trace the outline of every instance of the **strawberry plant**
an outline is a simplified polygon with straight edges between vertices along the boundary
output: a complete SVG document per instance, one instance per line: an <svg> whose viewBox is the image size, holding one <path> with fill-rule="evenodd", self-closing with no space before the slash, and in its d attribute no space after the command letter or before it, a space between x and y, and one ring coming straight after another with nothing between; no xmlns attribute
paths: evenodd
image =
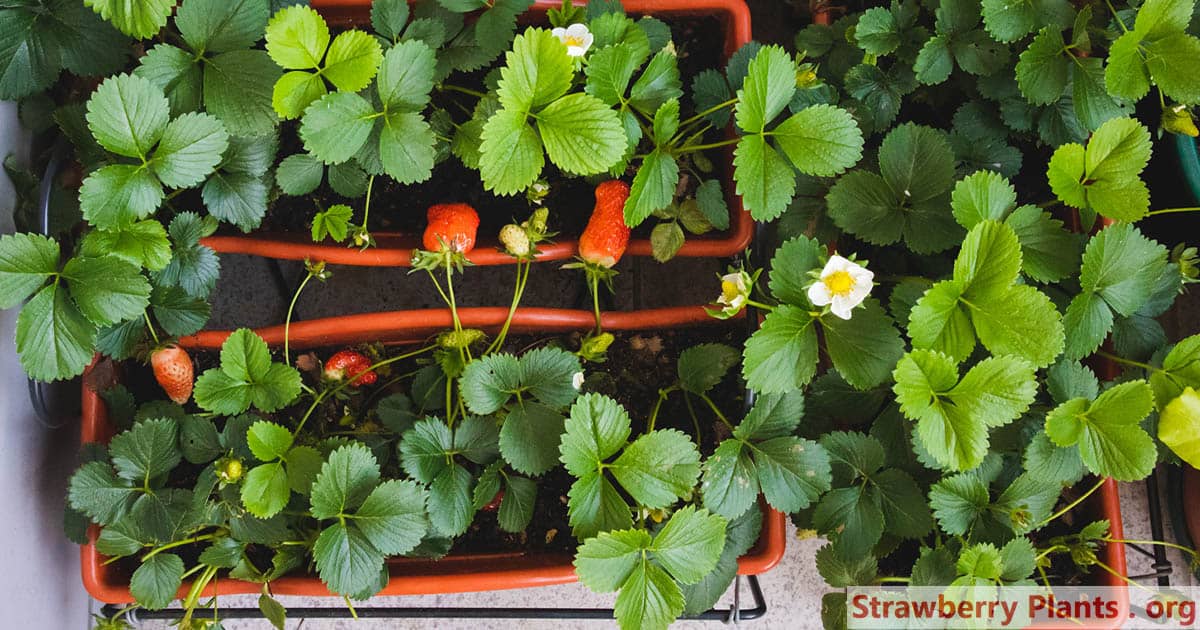
<svg viewBox="0 0 1200 630"><path fill-rule="evenodd" d="M375 0L361 23L334 23L303 3L256 0L26 0L0 5L0 97L15 99L40 140L60 135L71 149L64 176L50 183L51 233L0 236L0 307L20 306L15 347L31 378L60 381L125 360L126 382L102 392L116 434L106 446L90 445L68 491L74 538L87 523L102 526L94 549L129 569L135 606L162 609L182 593L182 628L220 614L204 588L226 577L260 584L263 614L279 627L286 613L270 593L273 580L311 572L350 606L388 588L388 557L437 558L520 539L524 548L572 554L577 575L591 590L616 593L615 617L623 628L658 628L714 605L736 575L738 559L758 540L768 507L827 539L815 566L829 584L995 585L1066 582L1115 572L1098 551L1121 538L1072 512L1106 482L1144 479L1159 461L1200 463L1200 336L1172 339L1158 320L1199 275L1195 248L1161 246L1137 225L1196 208L1157 208L1145 179L1157 134L1197 134L1191 113L1200 100L1193 0L1097 1L904 0L834 12L776 44L747 43L720 67L703 39L654 16L633 18L614 0L567 3L526 20L531 0ZM295 354L291 332L299 294L332 274L323 260L309 260L287 311L278 350L246 328L205 353L191 335L206 326L221 264L206 237L291 226L317 242L374 248L373 230L406 218L425 234L409 265L429 278L448 309L450 328L411 346L357 345ZM634 234L647 234L655 259L672 259L690 235L731 228L731 197L767 228L761 247L721 275L714 319L763 318L749 337L697 338L638 363L633 345L652 343L605 329L599 302ZM511 334L539 255L574 209L557 203L562 189L594 191L595 204L577 249L595 323L574 337L532 339ZM466 276L493 235L515 272L506 320L493 331L469 328L459 306ZM461 178L479 186L478 198L408 203L408 197ZM37 191L37 178L7 164L19 191ZM21 231L41 228L25 198L17 215ZM838 626L839 593L824 608Z"/></svg>

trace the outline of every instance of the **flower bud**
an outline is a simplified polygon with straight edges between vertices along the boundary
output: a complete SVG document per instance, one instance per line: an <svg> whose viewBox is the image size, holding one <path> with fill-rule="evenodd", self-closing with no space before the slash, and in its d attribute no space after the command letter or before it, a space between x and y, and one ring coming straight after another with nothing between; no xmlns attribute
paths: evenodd
<svg viewBox="0 0 1200 630"><path fill-rule="evenodd" d="M231 457L224 457L216 462L216 474L219 480L223 483L229 484L238 482L242 478L244 471L244 466L241 458Z"/></svg>
<svg viewBox="0 0 1200 630"><path fill-rule="evenodd" d="M548 223L549 209L545 208L539 208L533 212L530 218L526 223L528 230L539 237L539 238L547 233L548 229Z"/></svg>
<svg viewBox="0 0 1200 630"><path fill-rule="evenodd" d="M550 184L543 179L539 179L529 186L526 191L526 197L529 202L538 205L540 205L550 192Z"/></svg>
<svg viewBox="0 0 1200 630"><path fill-rule="evenodd" d="M1200 131L1197 127L1188 109L1183 105L1175 105L1164 110L1161 119L1161 126L1167 131L1171 133L1193 137L1200 136Z"/></svg>
<svg viewBox="0 0 1200 630"><path fill-rule="evenodd" d="M586 360L594 362L602 362L606 355L607 350L614 340L614 336L610 333L605 332L597 335L592 335L585 338L582 342L579 355Z"/></svg>
<svg viewBox="0 0 1200 630"><path fill-rule="evenodd" d="M810 63L800 64L796 73L796 86L801 89L805 89L816 86L819 82L815 65Z"/></svg>
<svg viewBox="0 0 1200 630"><path fill-rule="evenodd" d="M523 228L514 224L508 224L503 227L499 234L499 238L509 254L518 258L522 258L528 255L531 249L531 245L529 236Z"/></svg>

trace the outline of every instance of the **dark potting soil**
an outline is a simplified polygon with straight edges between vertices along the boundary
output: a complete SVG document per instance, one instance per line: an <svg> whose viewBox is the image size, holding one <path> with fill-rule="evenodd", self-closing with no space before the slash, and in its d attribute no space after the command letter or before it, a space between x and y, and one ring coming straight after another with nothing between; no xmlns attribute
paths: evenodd
<svg viewBox="0 0 1200 630"><path fill-rule="evenodd" d="M746 337L741 322L675 330L616 333L606 363L586 365L584 391L610 395L621 403L630 414L634 436L643 432L662 388L670 387L677 379L677 359L684 349L705 343L722 343L739 348ZM499 529L496 512L479 511L467 531L454 541L451 554L534 552L572 553L578 544L572 535L567 516L567 493L574 479L560 467L540 477L533 518L525 531L513 534ZM347 400L326 402L307 422L308 443L335 436L358 437L371 445L387 478L402 477L395 448L398 436L387 433L373 417L365 417L361 409L373 409L379 399L405 389L394 386L364 388ZM694 437L699 430L699 446L707 455L730 433L704 401L677 391L661 405L655 429L676 429ZM735 424L742 415L745 389L734 368L709 394L714 404ZM123 382L139 402L163 398L147 365L128 361L124 367ZM502 347L505 352L520 353L539 346L556 345L572 351L579 346L580 334L511 336ZM284 411L259 416L292 427L308 404L300 404ZM197 374L220 364L217 351L192 352ZM390 377L407 374L429 363L423 356L391 365ZM201 468L183 465L172 480L174 487L190 487ZM326 358L340 347L315 351L316 356ZM186 557L200 552L200 548L181 550ZM379 347L364 346L361 350L378 353ZM188 412L199 412L193 401L188 403ZM294 359L307 352L295 351ZM122 566L133 569L132 560ZM381 384L390 378L383 374Z"/></svg>
<svg viewBox="0 0 1200 630"><path fill-rule="evenodd" d="M402 185L387 177L377 177L374 183L368 228L372 231L418 234L425 228L427 207L437 204L462 202L472 205L481 216L480 235L495 236L504 224L526 219L535 207L522 195L499 197L485 190L477 172L464 166L458 158L451 155L435 167L429 181L413 185ZM723 68L723 32L721 22L714 17L691 17L668 21L676 45L681 79L686 99L693 77L706 68ZM548 162L542 175L551 186L543 205L551 210L550 227L565 239L575 238L583 231L594 203L593 186L609 175L586 178L566 177ZM345 203L355 209L353 222L362 221L364 198L346 199L331 189L327 179L311 194L295 197L283 195L272 202L260 230L306 233L317 209ZM473 107L474 99L455 92L434 89L432 106L448 111L458 124L470 117L463 112ZM304 151L297 132L298 123L293 122L282 125L280 156ZM479 87L484 71L450 77L450 83L462 81L473 88ZM653 225L651 220L635 231L635 237L648 238ZM240 234L233 226L222 226L222 233ZM629 181L634 173L628 172L622 177ZM688 184L694 187L698 183L692 178ZM720 162L714 153L713 160L718 167Z"/></svg>

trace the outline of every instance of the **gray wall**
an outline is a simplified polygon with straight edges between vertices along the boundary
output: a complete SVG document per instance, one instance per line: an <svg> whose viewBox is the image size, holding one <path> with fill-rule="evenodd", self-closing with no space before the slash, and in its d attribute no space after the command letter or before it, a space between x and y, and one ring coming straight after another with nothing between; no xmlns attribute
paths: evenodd
<svg viewBox="0 0 1200 630"><path fill-rule="evenodd" d="M26 379L18 362L13 341L18 309L0 310L0 486L0 601L4 628L50 629L87 628L89 600L81 584L78 547L66 540L61 530L66 480L76 463L78 419L70 418L63 429L49 430L41 425L32 410L28 399ZM18 124L16 104L6 101L0 104L0 157L26 153L26 140ZM9 178L0 175L0 233L12 233L14 194ZM76 390L68 388L55 393L67 398Z"/></svg>

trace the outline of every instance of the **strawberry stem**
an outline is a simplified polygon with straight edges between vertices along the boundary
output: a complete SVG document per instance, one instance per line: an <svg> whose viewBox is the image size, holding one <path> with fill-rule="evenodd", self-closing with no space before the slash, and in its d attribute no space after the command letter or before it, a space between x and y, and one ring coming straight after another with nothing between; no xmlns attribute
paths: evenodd
<svg viewBox="0 0 1200 630"><path fill-rule="evenodd" d="M285 364L291 366L290 357L290 323L299 297L308 283L315 275L311 269L310 269L305 277L296 290L289 305L285 320L284 350Z"/></svg>
<svg viewBox="0 0 1200 630"><path fill-rule="evenodd" d="M156 347L162 344L160 340L151 321L148 311L143 311L144 318L148 329Z"/></svg>
<svg viewBox="0 0 1200 630"><path fill-rule="evenodd" d="M1108 479L1102 476L1090 489L1063 508L1038 524L1037 528L1043 527L1070 511L1076 507L1095 492L1101 488Z"/></svg>
<svg viewBox="0 0 1200 630"><path fill-rule="evenodd" d="M451 312L454 325L455 331L461 333L462 327L457 310L456 299L453 284L453 270L448 252L444 265L449 299L448 302ZM472 358L469 347L459 347L460 356L464 358L464 364ZM451 251L448 249L443 251Z"/></svg>
<svg viewBox="0 0 1200 630"><path fill-rule="evenodd" d="M1146 217L1152 216L1179 213L1183 213L1196 212L1200 211L1200 207L1183 207L1181 208L1175 208L1155 210L1147 213Z"/></svg>
<svg viewBox="0 0 1200 630"><path fill-rule="evenodd" d="M487 348L483 354L487 355L499 349L505 340L516 311L523 296L527 283L530 270L533 262L517 260L517 279L513 297L507 317L500 331L497 336Z"/></svg>
<svg viewBox="0 0 1200 630"><path fill-rule="evenodd" d="M601 314L599 304L598 292L599 274L589 268L587 273L589 282L589 286L593 303L593 310L595 321L595 332L597 335L602 333L602 329Z"/></svg>
<svg viewBox="0 0 1200 630"><path fill-rule="evenodd" d="M692 421L695 434L696 442L698 445L701 441L701 432L699 420L690 396L685 391L684 396L684 400L688 411Z"/></svg>
<svg viewBox="0 0 1200 630"><path fill-rule="evenodd" d="M734 427L715 403L707 394L702 393L698 395L710 408L713 412L731 431Z"/></svg>

